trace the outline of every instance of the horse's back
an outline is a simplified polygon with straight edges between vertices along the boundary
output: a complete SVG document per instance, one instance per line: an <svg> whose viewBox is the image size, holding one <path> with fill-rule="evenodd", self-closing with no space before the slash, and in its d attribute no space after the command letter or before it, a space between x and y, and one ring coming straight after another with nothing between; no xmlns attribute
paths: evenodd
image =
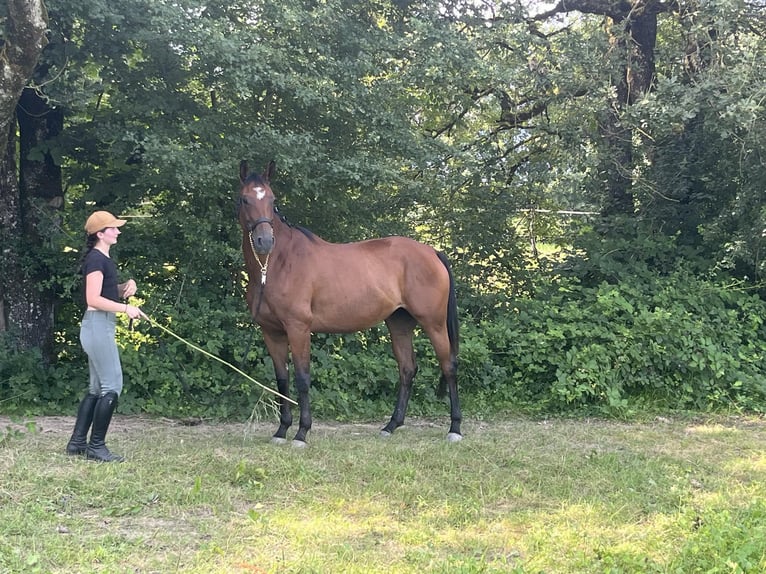
<svg viewBox="0 0 766 574"><path fill-rule="evenodd" d="M405 308L415 316L434 313L437 309L445 307L449 289L449 274L434 248L404 236L391 236L354 243L334 244L340 258L334 268L336 278L344 280L349 289L366 291L382 302L390 301L393 311L397 308Z"/></svg>
<svg viewBox="0 0 766 574"><path fill-rule="evenodd" d="M441 283L444 279L448 280L447 271L434 248L407 237L399 236L391 236L352 243L338 244L329 244L330 250L336 252L335 269L343 273L368 275L369 279L383 282L408 280L409 281L431 283Z"/></svg>

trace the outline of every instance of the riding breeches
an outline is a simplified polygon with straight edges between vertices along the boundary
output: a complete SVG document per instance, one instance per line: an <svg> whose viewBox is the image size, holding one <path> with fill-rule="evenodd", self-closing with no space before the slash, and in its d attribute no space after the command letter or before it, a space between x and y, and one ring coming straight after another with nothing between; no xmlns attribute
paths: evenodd
<svg viewBox="0 0 766 574"><path fill-rule="evenodd" d="M80 336L81 344L88 356L89 368L89 392L100 397L109 392L121 393L123 386L123 377L120 359L115 337L116 331L116 313L94 310L87 310L81 323Z"/></svg>

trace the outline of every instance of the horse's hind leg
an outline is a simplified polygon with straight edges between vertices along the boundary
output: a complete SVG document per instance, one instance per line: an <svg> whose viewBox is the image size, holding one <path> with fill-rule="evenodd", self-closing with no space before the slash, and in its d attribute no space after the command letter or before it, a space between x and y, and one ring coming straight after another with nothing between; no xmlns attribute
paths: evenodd
<svg viewBox="0 0 766 574"><path fill-rule="evenodd" d="M451 442L456 442L462 440L461 427L462 418L457 385L457 359L452 353L450 344L446 329L425 330L432 343L440 365L441 372L439 394L443 397L443 389L447 389L449 394L451 411L451 424L447 439Z"/></svg>
<svg viewBox="0 0 766 574"><path fill-rule="evenodd" d="M417 322L405 309L399 309L385 321L391 335L393 352L399 368L399 380L397 401L390 421L381 431L381 436L388 436L397 428L403 424L412 387L412 382L417 372L417 368L413 344L413 332Z"/></svg>
<svg viewBox="0 0 766 574"><path fill-rule="evenodd" d="M279 333L269 333L264 330L263 337L274 366L278 391L284 397L289 397L289 383L287 363L288 359L288 344L286 335ZM279 397L280 413L280 425L271 440L276 443L282 443L286 441L286 434L288 429L292 423L292 415L290 403L285 398Z"/></svg>
<svg viewBox="0 0 766 574"><path fill-rule="evenodd" d="M441 385L446 386L449 392L451 411L451 424L447 439L451 442L456 442L462 440L461 427L462 416L457 388L457 361L449 361L446 367L442 365Z"/></svg>

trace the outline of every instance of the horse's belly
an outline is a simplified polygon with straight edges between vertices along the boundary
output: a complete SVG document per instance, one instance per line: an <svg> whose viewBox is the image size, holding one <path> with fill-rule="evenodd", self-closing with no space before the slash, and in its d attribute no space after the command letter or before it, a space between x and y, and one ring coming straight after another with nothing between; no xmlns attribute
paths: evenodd
<svg viewBox="0 0 766 574"><path fill-rule="evenodd" d="M310 329L314 332L337 333L349 333L367 329L382 322L392 314L398 306L390 303L382 305L358 300L354 300L342 305L324 306L321 310L316 309L313 314Z"/></svg>

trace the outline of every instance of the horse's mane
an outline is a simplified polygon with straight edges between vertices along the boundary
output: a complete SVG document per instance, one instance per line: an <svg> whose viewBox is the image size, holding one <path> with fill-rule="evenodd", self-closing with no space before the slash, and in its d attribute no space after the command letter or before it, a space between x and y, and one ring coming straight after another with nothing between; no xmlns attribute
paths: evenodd
<svg viewBox="0 0 766 574"><path fill-rule="evenodd" d="M317 236L310 230L302 226L297 225L293 224L287 220L286 216L282 214L275 205L274 210L275 215L285 224L289 227L297 230L304 234L309 240L314 241Z"/></svg>

